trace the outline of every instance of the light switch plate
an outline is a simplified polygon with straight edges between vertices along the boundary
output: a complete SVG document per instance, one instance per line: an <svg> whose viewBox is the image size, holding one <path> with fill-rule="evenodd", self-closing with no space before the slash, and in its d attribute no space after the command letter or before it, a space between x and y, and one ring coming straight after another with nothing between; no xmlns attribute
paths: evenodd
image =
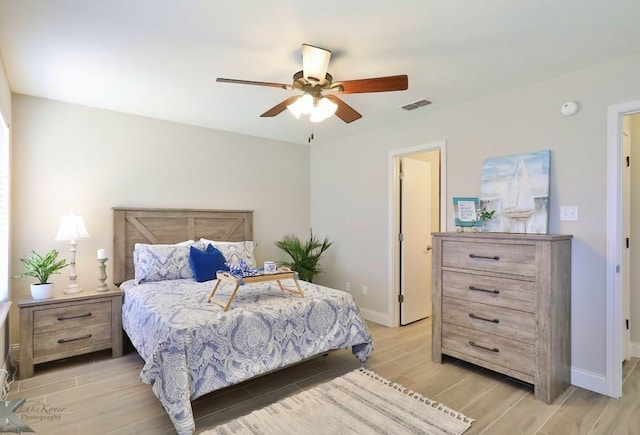
<svg viewBox="0 0 640 435"><path fill-rule="evenodd" d="M560 209L560 220L563 221L578 221L578 207L576 206L561 206Z"/></svg>

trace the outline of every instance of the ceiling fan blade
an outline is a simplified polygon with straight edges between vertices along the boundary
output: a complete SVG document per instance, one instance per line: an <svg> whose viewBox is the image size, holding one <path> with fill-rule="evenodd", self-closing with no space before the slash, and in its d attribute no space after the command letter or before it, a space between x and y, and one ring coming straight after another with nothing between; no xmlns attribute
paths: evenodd
<svg viewBox="0 0 640 435"><path fill-rule="evenodd" d="M228 83L239 84L253 85L279 88L289 90L293 89L292 85L276 83L268 82L263 82L243 80L223 78L216 78L216 82Z"/></svg>
<svg viewBox="0 0 640 435"><path fill-rule="evenodd" d="M288 98L278 104L270 109L263 113L260 117L274 117L282 112L287 109L287 106L291 104L299 98L299 94Z"/></svg>
<svg viewBox="0 0 640 435"><path fill-rule="evenodd" d="M307 44L302 44L303 76L308 80L319 83L321 85L325 83L328 66L331 55L331 51Z"/></svg>
<svg viewBox="0 0 640 435"><path fill-rule="evenodd" d="M325 95L325 97L333 102L339 106L334 114L346 123L349 123L361 118L362 118L362 115L338 97L334 95Z"/></svg>
<svg viewBox="0 0 640 435"><path fill-rule="evenodd" d="M346 94L361 93L396 91L408 89L408 75L396 75L398 76L393 76L354 80L335 82L331 87L341 87L342 91L341 92Z"/></svg>

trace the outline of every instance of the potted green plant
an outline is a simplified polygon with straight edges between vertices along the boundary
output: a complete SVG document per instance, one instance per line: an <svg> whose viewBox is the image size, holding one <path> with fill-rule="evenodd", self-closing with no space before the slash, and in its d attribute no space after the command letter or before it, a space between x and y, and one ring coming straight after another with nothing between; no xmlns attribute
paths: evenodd
<svg viewBox="0 0 640 435"><path fill-rule="evenodd" d="M481 226L482 231L486 231L488 222L494 218L496 211L497 210L493 210L489 211L485 208L482 208L479 213L478 218L482 223L482 228Z"/></svg>
<svg viewBox="0 0 640 435"><path fill-rule="evenodd" d="M276 245L290 256L292 260L290 262L282 261L277 262L281 266L285 266L298 273L300 279L311 282L316 274L320 273L319 263L322 255L332 244L326 236L322 242L314 236L311 230L309 239L303 242L296 236L291 234L286 234L281 241L276 242Z"/></svg>
<svg viewBox="0 0 640 435"><path fill-rule="evenodd" d="M52 297L54 284L49 282L50 275L55 274L59 274L61 269L68 266L66 260L58 260L58 250L52 249L44 257L33 251L29 257L21 258L24 269L23 273L15 276L16 278L21 277L31 277L35 278L40 282L31 284L31 294L33 299L46 299Z"/></svg>

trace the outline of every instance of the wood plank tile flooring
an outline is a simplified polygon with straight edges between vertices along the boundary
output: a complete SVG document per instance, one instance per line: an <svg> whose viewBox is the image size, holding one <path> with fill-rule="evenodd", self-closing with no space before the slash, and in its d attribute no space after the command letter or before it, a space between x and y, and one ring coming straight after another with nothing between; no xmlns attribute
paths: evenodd
<svg viewBox="0 0 640 435"><path fill-rule="evenodd" d="M550 406L534 400L531 386L493 372L450 358L438 365L430 360L431 326L429 319L400 328L388 328L372 323L368 323L375 342L375 351L367 364L368 368L391 380L464 413L476 420L466 434L508 435L517 434L561 435L576 434L603 435L640 433L640 367L636 358L624 364L623 399L613 399L572 386ZM175 434L168 416L148 386L137 379L143 363L135 351L129 349L122 358L110 359L110 350L36 366L34 377L12 383L8 400L24 397L27 401L17 414L39 434L91 434ZM208 395L193 402L197 433L355 369L360 365L350 351L345 349Z"/></svg>

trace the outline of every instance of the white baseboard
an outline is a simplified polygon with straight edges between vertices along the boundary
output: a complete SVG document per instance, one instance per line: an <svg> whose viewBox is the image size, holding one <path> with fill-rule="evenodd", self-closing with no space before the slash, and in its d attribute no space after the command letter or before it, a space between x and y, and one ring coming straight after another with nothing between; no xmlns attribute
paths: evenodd
<svg viewBox="0 0 640 435"><path fill-rule="evenodd" d="M371 310L360 308L360 311L364 319L370 321L389 327L393 327L398 325L391 325L391 320L386 313L379 312Z"/></svg>
<svg viewBox="0 0 640 435"><path fill-rule="evenodd" d="M582 388L602 394L607 394L606 378L601 374L592 372L574 367L571 367L571 384Z"/></svg>
<svg viewBox="0 0 640 435"><path fill-rule="evenodd" d="M640 343L630 342L629 341L629 345L628 349L630 356L636 358L640 358Z"/></svg>
<svg viewBox="0 0 640 435"><path fill-rule="evenodd" d="M8 372L7 358L3 363L1 368L0 375L0 389L8 383Z"/></svg>

